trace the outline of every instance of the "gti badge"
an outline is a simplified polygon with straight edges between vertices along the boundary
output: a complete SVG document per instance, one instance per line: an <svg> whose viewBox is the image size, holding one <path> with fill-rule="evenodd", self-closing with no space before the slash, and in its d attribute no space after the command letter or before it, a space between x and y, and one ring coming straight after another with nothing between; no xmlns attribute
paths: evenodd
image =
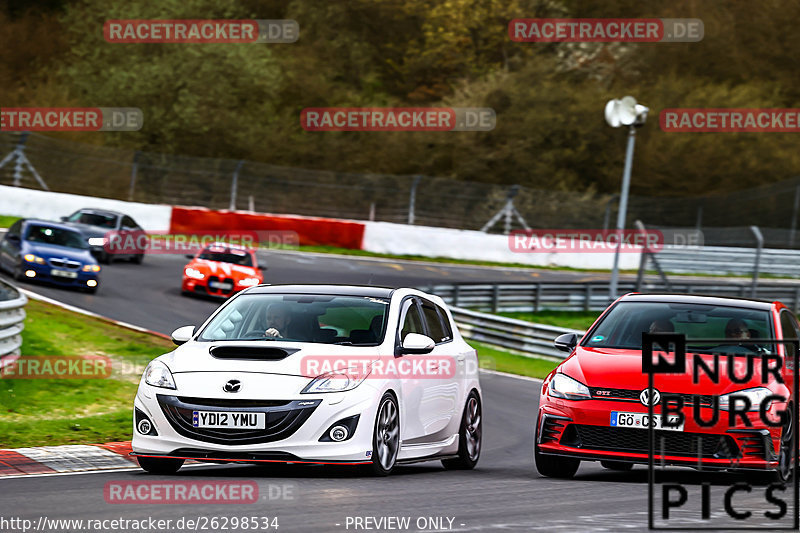
<svg viewBox="0 0 800 533"><path fill-rule="evenodd" d="M640 393L639 398L642 404L646 406L650 404L651 399L649 393L649 389L645 389ZM660 400L660 392L654 388L653 390L652 405L657 405Z"/></svg>
<svg viewBox="0 0 800 533"><path fill-rule="evenodd" d="M239 380L228 380L223 387L224 392L233 393L239 392L241 388L241 384Z"/></svg>

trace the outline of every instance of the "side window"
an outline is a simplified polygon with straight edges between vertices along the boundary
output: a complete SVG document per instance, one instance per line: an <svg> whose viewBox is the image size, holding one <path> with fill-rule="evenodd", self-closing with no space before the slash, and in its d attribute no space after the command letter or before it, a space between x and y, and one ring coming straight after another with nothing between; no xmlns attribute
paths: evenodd
<svg viewBox="0 0 800 533"><path fill-rule="evenodd" d="M122 227L126 229L133 229L137 226L134 220L128 216L124 216L122 220Z"/></svg>
<svg viewBox="0 0 800 533"><path fill-rule="evenodd" d="M438 312L433 304L424 300L422 302L422 310L428 328L429 336L438 344L446 340L443 326Z"/></svg>
<svg viewBox="0 0 800 533"><path fill-rule="evenodd" d="M438 306L436 306L441 318L444 331L443 332L443 340L449 341L453 339L453 334L448 316L448 315L444 309Z"/></svg>
<svg viewBox="0 0 800 533"><path fill-rule="evenodd" d="M785 310L781 312L780 319L783 339L798 339L798 334L797 323L793 316L789 312ZM794 357L794 345L785 344L787 357Z"/></svg>
<svg viewBox="0 0 800 533"><path fill-rule="evenodd" d="M401 329L401 343L408 333L412 333L425 334L421 315L420 315L418 306L415 304L414 300L409 300L405 305L407 309L405 316L403 320L403 325Z"/></svg>
<svg viewBox="0 0 800 533"><path fill-rule="evenodd" d="M13 235L20 236L22 224L22 220L18 220L9 228L8 233L9 235Z"/></svg>

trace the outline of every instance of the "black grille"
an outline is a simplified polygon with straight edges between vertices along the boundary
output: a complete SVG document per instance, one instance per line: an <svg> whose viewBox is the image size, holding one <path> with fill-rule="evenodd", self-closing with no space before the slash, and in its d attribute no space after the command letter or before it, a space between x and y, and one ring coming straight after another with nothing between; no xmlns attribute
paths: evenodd
<svg viewBox="0 0 800 533"><path fill-rule="evenodd" d="M565 433L560 443L570 446L591 449L638 453L649 453L648 431L643 429L582 425L572 424ZM739 457L739 449L734 439L730 435L693 433L674 431L655 430L655 454L662 454L662 449L666 455L718 458Z"/></svg>
<svg viewBox="0 0 800 533"><path fill-rule="evenodd" d="M191 404L197 407L215 407L238 408L250 408L283 406L288 405L292 401L284 400L251 400L229 399L215 399L187 397L178 397L179 401L185 404Z"/></svg>
<svg viewBox="0 0 800 533"><path fill-rule="evenodd" d="M167 419L175 431L186 437L206 442L221 444L254 444L278 441L287 438L297 431L322 401L316 400L277 401L282 405L262 405L270 402L261 400L224 400L202 399L195 403L182 401L199 399L161 395L157 395L158 402ZM193 426L193 411L231 411L257 413L266 413L266 429L221 429L199 428ZM253 402L262 404L254 407ZM226 405L212 405L220 402Z"/></svg>
<svg viewBox="0 0 800 533"><path fill-rule="evenodd" d="M221 278L217 276L210 276L208 279L207 288L208 294L224 295L228 295L233 293L235 287L233 279L229 278ZM212 282L215 283L223 283L228 285L231 287L228 289L223 289L215 288L211 286Z"/></svg>
<svg viewBox="0 0 800 533"><path fill-rule="evenodd" d="M547 416L546 415L541 429L540 442L544 443L556 440L564 427L570 421Z"/></svg>
<svg viewBox="0 0 800 533"><path fill-rule="evenodd" d="M642 391L641 390L619 389L614 388L590 387L589 389L592 397L596 399L624 400L640 402L639 397ZM685 405L693 405L695 395L687 393L680 393L660 392L662 401L666 395L671 397L678 396L682 397ZM697 395L700 399L700 406L712 406L713 396L709 395Z"/></svg>
<svg viewBox="0 0 800 533"><path fill-rule="evenodd" d="M50 259L49 263L54 267L63 269L76 270L81 267L81 263L75 261L60 259Z"/></svg>

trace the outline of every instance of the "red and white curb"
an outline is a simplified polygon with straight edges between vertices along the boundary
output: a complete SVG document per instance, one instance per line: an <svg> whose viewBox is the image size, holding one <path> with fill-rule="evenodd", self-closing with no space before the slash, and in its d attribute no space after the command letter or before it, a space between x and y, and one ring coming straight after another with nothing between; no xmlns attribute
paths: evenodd
<svg viewBox="0 0 800 533"><path fill-rule="evenodd" d="M0 449L0 478L4 477L37 474L69 473L106 470L130 469L138 464L134 458L129 456L131 449L130 442L114 442L98 445L72 445L33 447L10 449Z"/></svg>

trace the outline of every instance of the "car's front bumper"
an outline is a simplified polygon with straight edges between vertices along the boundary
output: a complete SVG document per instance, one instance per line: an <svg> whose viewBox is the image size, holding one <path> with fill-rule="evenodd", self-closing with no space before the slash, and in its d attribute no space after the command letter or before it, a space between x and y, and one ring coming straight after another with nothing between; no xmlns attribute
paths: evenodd
<svg viewBox="0 0 800 533"><path fill-rule="evenodd" d="M309 380L301 377L263 375L263 383L271 382L273 386L255 387L249 390L259 391L258 395L238 394L244 399L290 401L295 408L298 402L318 402L305 419L290 429L288 436L275 441L266 436L266 442L236 443L236 438L224 443L215 437L200 435L189 436L186 428L176 424L174 417L164 406L163 396L180 397L187 406L186 398L198 398L200 392L199 381L177 391L157 388L141 384L133 405L150 419L158 435L144 435L139 432L134 421L132 448L135 455L159 457L178 457L223 462L273 462L366 463L371 461L373 427L381 393L367 381L350 391L324 394L298 394ZM336 422L359 414L357 425L349 438L340 442L320 442L320 440ZM219 393L203 399L213 404L215 400L230 400L232 394ZM275 419L278 426L292 424L288 417L284 420ZM225 379L244 378L236 373L225 373ZM264 391L270 391L269 398L255 398L264 395ZM229 411L237 411L236 407L225 407ZM216 410L212 406L202 410Z"/></svg>
<svg viewBox="0 0 800 533"><path fill-rule="evenodd" d="M649 464L650 452L649 430L642 428L618 428L610 425L612 411L646 413L648 408L638 403L603 400L587 400L577 401L550 399L543 402L539 412L536 444L540 453L574 457L589 460L608 460ZM657 463L707 468L736 469L763 469L777 467L781 428L765 425L754 412L749 417L753 427L727 427L727 412L721 412L720 421L712 427L701 427L691 417L692 407L687 407L684 411L686 418L683 431L655 430L653 457ZM704 420L710 417L711 409L702 407ZM653 412L661 414L658 406Z"/></svg>
<svg viewBox="0 0 800 533"><path fill-rule="evenodd" d="M72 278L61 276L57 276L52 274L54 267L27 262L23 262L22 267L22 271L28 281L41 281L61 286L79 288L93 288L87 282L94 281L94 289L99 285L99 277L97 273L79 271L75 272L76 277ZM33 276L28 275L28 271L32 271L36 274Z"/></svg>

